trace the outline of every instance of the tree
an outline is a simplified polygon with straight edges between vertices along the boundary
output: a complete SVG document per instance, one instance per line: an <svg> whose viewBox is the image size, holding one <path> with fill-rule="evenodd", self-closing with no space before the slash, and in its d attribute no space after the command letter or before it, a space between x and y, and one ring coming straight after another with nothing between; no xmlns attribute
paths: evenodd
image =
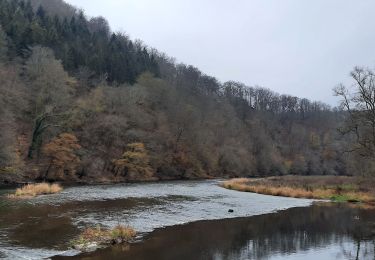
<svg viewBox="0 0 375 260"><path fill-rule="evenodd" d="M114 166L114 170L115 174L125 177L130 180L148 180L152 179L153 174L153 170L150 166L149 157L145 147L143 143L132 143L127 145L126 150L121 159L113 160Z"/></svg>
<svg viewBox="0 0 375 260"><path fill-rule="evenodd" d="M43 8L44 14L47 13L50 15L57 15L62 18L66 17L70 18L77 14L76 13L76 9L72 6L62 0L29 0L31 4L35 10L38 10L41 5Z"/></svg>
<svg viewBox="0 0 375 260"><path fill-rule="evenodd" d="M0 137L0 169L10 165L13 168L20 168L17 166L21 166L21 157L19 153L20 144L17 139L19 136L17 130L18 126L17 119L25 119L21 115L25 114L28 109L27 100L27 89L21 81L19 74L19 70L10 65L5 65L0 63Z"/></svg>
<svg viewBox="0 0 375 260"><path fill-rule="evenodd" d="M31 144L29 149L28 158L33 158L34 151L39 151L39 149L42 144L42 137L44 132L49 128L53 126L61 126L61 120L69 115L69 104L73 89L68 84L70 79L69 77L63 68L60 61L56 60L51 50L47 48L37 46L32 49L32 54L26 63L25 69L32 87L32 96L31 101L33 109L34 124Z"/></svg>
<svg viewBox="0 0 375 260"><path fill-rule="evenodd" d="M375 81L374 83L375 77L374 71L357 67L350 73L355 83L353 90L349 89L342 84L335 88L334 91L335 95L341 97L341 108L347 111L347 115L346 120L343 126L339 130L341 134L354 136L355 141L354 145L350 150L358 153L364 157L375 159Z"/></svg>
<svg viewBox="0 0 375 260"><path fill-rule="evenodd" d="M105 39L109 39L110 34L111 32L110 27L107 20L104 18L100 16L98 17L91 18L88 24L88 27L91 33L94 34L98 34L104 36Z"/></svg>
<svg viewBox="0 0 375 260"><path fill-rule="evenodd" d="M75 178L76 170L80 163L80 159L77 154L77 150L81 149L78 140L74 134L67 133L63 133L56 137L50 142L43 146L43 153L49 160L47 169L43 177L44 180L50 179L55 180L64 180L68 179Z"/></svg>

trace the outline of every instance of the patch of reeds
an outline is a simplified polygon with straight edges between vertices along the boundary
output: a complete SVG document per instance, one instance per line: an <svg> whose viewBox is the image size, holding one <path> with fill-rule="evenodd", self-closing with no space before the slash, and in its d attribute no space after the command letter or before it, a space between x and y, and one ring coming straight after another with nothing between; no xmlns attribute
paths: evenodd
<svg viewBox="0 0 375 260"><path fill-rule="evenodd" d="M344 202L372 202L375 200L373 195L368 192L363 192L351 185L346 184L334 186L330 185L315 186L311 185L306 185L302 183L300 185L296 184L296 180L294 180L293 185L289 186L285 181L281 182L278 182L273 179L254 179L240 178L226 181L221 184L222 187L229 189L246 192L250 192L268 195L299 198L318 199L329 199L333 201ZM298 182L298 177L296 177L296 178Z"/></svg>
<svg viewBox="0 0 375 260"><path fill-rule="evenodd" d="M59 184L40 183L36 184L28 184L20 188L16 189L15 193L8 196L14 198L30 197L34 197L38 195L42 195L53 194L61 192L63 189Z"/></svg>
<svg viewBox="0 0 375 260"><path fill-rule="evenodd" d="M123 241L129 241L135 237L136 236L136 232L133 228L126 226L121 225L117 225L117 226L110 230L111 235L112 239L119 239Z"/></svg>
<svg viewBox="0 0 375 260"><path fill-rule="evenodd" d="M111 229L104 228L99 225L95 227L90 227L83 230L79 237L71 242L72 247L80 250L85 251L87 247L94 244L98 247L105 245L115 244L119 244L129 242L136 236L136 231L132 228L128 226L118 225Z"/></svg>

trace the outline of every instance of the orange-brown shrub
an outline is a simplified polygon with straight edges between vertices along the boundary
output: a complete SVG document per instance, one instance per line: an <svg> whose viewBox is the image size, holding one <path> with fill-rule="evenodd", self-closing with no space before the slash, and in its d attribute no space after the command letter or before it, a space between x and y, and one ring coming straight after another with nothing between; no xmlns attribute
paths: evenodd
<svg viewBox="0 0 375 260"><path fill-rule="evenodd" d="M10 196L19 197L33 197L39 195L53 194L56 193L60 192L64 189L58 184L38 183L40 184L28 184L20 188L16 189L16 190L15 194Z"/></svg>

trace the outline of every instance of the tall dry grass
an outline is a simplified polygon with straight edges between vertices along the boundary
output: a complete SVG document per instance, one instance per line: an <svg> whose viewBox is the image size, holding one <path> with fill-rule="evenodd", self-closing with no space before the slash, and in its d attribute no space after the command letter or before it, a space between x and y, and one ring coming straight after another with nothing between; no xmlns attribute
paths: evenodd
<svg viewBox="0 0 375 260"><path fill-rule="evenodd" d="M112 229L108 229L104 228L99 225L95 227L89 227L82 231L82 232L77 240L73 240L71 243L73 247L84 247L91 243L96 243L100 245L109 244L114 244L130 242L136 235L136 231L132 228L128 226L120 225L120 224Z"/></svg>
<svg viewBox="0 0 375 260"><path fill-rule="evenodd" d="M135 237L136 235L136 231L132 228L128 226L118 225L111 230L110 229L111 236L113 239L117 239L119 238L123 241L129 241Z"/></svg>
<svg viewBox="0 0 375 260"><path fill-rule="evenodd" d="M58 184L39 183L37 184L28 184L20 188L16 189L16 190L15 194L9 196L12 197L34 197L38 195L42 195L53 194L61 192L64 189Z"/></svg>
<svg viewBox="0 0 375 260"><path fill-rule="evenodd" d="M337 201L350 201L371 202L375 201L374 195L369 192L364 192L360 190L360 188L353 185L343 184L332 186L328 182L324 184L320 179L321 186L315 185L308 185L304 182L298 183L298 176L293 181L288 183L288 179L282 179L282 177L276 178L254 179L241 178L229 180L222 183L221 186L225 188L234 190L269 195L299 198L318 199L329 199Z"/></svg>

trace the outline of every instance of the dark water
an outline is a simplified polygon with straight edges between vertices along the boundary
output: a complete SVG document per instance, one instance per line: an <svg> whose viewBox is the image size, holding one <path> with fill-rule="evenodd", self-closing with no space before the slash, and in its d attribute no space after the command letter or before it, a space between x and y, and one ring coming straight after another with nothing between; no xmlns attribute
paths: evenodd
<svg viewBox="0 0 375 260"><path fill-rule="evenodd" d="M66 188L62 193L20 201L9 200L5 195L13 190L0 190L0 258L13 259L39 259L51 257L61 254L77 254L69 248L70 241L78 236L84 227L100 224L111 228L119 223L133 226L138 232L137 242L130 245L113 247L90 254L77 256L76 259L302 259L355 259L358 252L358 259L374 259L374 244L372 237L375 227L375 211L348 207L341 205L328 206L328 204L311 206L311 200L276 197L226 190L217 186L217 181L191 181L181 182L88 186ZM234 213L228 213L228 209L233 209Z"/></svg>
<svg viewBox="0 0 375 260"><path fill-rule="evenodd" d="M194 259L307 259L374 259L375 242L374 238L375 230L375 211L358 209L336 204L337 205L314 205L306 208L295 208L275 213L243 218L208 221L203 221L177 226L159 229L146 237L144 242L121 246L117 246L73 258L74 259Z"/></svg>

